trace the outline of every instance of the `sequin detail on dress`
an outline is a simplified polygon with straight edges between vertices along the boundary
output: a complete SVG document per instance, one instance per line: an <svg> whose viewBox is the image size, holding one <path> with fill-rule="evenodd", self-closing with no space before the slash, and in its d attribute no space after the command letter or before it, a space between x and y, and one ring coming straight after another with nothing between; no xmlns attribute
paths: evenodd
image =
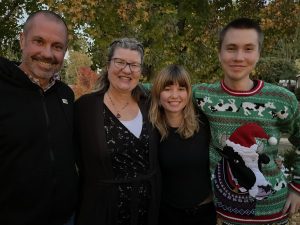
<svg viewBox="0 0 300 225"><path fill-rule="evenodd" d="M147 134L147 130L144 124L141 133L140 138L135 137L111 112L107 107L104 107L104 127L109 150L111 154L112 166L115 180L136 178L140 175L145 175L149 170L149 134ZM148 181L138 181L129 183L117 184L118 192L118 213L117 224L131 224L131 220L135 220L134 224L145 225L147 224L148 216L149 200L151 192L151 188ZM136 217L130 215L138 215Z"/></svg>

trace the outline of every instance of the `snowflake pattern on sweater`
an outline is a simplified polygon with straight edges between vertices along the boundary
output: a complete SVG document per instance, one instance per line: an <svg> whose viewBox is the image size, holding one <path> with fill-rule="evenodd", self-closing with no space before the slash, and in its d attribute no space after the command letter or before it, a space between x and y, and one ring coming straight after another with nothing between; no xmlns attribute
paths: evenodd
<svg viewBox="0 0 300 225"><path fill-rule="evenodd" d="M213 184L216 181L215 174L219 174L227 170L226 165L220 163L222 158L216 149L223 149L226 141L235 130L242 125L249 122L253 122L259 124L266 132L270 136L279 140L283 132L289 134L289 140L295 147L299 148L300 144L300 118L298 102L294 94L284 88L258 80L257 79L255 87L251 90L246 92L240 92L234 91L227 87L223 81L212 84L198 84L193 86L193 94L197 104L207 116L210 122L212 138L210 146L210 164ZM219 196L215 196L215 201L217 209L218 215L226 221L238 224L265 224L278 222L286 220L287 214L283 215L282 212L288 193L288 187L300 194L300 154L296 161L295 174L293 182L288 186L286 179L282 172L278 168L274 160L278 154L278 142L275 146L262 142L258 144L258 153L265 153L270 159L270 163L262 165L262 173L275 191L272 195L265 199L259 200L252 198L247 195L232 195L232 200L228 201ZM215 183L215 187L220 188L225 184Z"/></svg>

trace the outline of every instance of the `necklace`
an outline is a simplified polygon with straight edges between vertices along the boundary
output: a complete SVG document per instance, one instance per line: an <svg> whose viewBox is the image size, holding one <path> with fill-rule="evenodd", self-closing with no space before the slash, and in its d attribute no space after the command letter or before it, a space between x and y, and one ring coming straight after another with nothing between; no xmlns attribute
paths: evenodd
<svg viewBox="0 0 300 225"><path fill-rule="evenodd" d="M117 119L121 118L121 116L120 112L126 108L129 104L129 102L126 102L124 106L119 110L116 108L116 106L112 100L112 99L107 91L107 96L108 96L113 107L117 113L115 114L116 118L119 118Z"/></svg>

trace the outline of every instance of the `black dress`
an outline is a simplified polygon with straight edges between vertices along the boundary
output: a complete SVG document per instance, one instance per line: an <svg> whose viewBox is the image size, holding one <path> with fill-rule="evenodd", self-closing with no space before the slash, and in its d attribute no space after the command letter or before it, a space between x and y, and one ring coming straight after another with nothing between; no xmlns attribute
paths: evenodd
<svg viewBox="0 0 300 225"><path fill-rule="evenodd" d="M134 135L113 115L109 109L105 105L104 110L104 125L108 147L111 154L112 165L115 181L122 180L135 179L140 175L146 175L149 168L149 134L147 133L146 126L143 126L141 134L139 138ZM151 187L148 181L146 179L145 181L141 181L134 184L125 182L117 184L118 193L117 206L117 224L130 224L131 220L135 224L143 225L147 223L149 200L151 196Z"/></svg>
<svg viewBox="0 0 300 225"><path fill-rule="evenodd" d="M157 147L159 140L158 134L152 127L148 120L148 106L146 98L142 98L139 105L143 118L143 127L139 138L135 137L108 109L103 103L104 92L96 92L82 97L75 103L75 124L76 138L80 152L81 163L80 166L80 173L82 182L81 199L77 223L79 225L113 225L118 224L127 225L156 225L158 216L160 188L157 152Z"/></svg>

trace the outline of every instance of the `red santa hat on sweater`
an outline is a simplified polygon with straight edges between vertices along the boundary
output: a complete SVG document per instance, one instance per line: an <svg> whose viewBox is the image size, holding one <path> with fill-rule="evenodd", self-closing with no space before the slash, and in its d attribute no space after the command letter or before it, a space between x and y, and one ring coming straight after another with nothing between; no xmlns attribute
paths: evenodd
<svg viewBox="0 0 300 225"><path fill-rule="evenodd" d="M258 146L256 142L256 138L264 139L268 140L268 141L270 145L276 145L278 140L274 137L269 137L266 133L262 127L255 123L247 123L237 128L232 134L228 140L226 140L226 144L234 149L234 151L238 152L243 151L250 151L248 150L256 151Z"/></svg>

